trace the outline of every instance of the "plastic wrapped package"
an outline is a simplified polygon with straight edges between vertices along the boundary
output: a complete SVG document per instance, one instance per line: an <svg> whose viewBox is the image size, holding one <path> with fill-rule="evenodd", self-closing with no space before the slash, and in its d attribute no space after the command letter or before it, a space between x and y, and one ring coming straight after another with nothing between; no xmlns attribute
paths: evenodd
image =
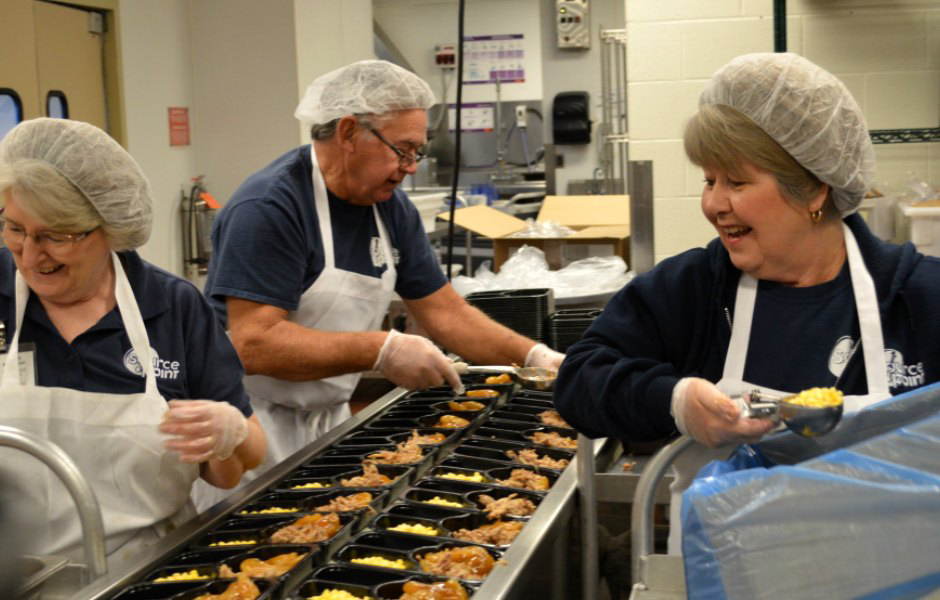
<svg viewBox="0 0 940 600"><path fill-rule="evenodd" d="M896 429L796 465L771 467L761 448L740 447L728 461L709 464L683 497L683 549L688 597L713 599L814 598L918 598L940 587L940 431L940 418L935 407L930 415ZM923 395L937 397L933 388L897 397ZM881 411L891 408L879 402Z"/></svg>
<svg viewBox="0 0 940 600"><path fill-rule="evenodd" d="M452 284L463 297L474 292L509 289L553 288L555 299L618 291L633 277L622 258L617 256L603 257L592 257L576 261L557 271L550 270L542 250L525 244L503 264L499 273L493 273L488 260L477 270L474 277L460 276L454 278Z"/></svg>

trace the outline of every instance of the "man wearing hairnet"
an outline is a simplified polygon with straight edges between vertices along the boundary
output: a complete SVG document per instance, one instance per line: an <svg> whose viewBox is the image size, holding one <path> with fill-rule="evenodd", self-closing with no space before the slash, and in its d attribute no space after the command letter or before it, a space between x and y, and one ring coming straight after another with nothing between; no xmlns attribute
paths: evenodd
<svg viewBox="0 0 940 600"><path fill-rule="evenodd" d="M309 87L294 115L311 129L313 143L288 152L245 181L215 220L212 233L213 252L205 292L225 322L247 371L246 384L270 440L268 465L285 458L349 416L348 400L363 370L377 369L394 383L411 389L448 384L458 389L461 381L447 357L425 337L380 331L393 292L398 292L419 324L442 346L477 364L520 364L558 368L563 356L496 323L465 302L445 279L422 226L418 212L399 187L403 177L416 171L426 139L426 112L435 100L427 84L415 75L386 61L361 61L323 75Z"/></svg>
<svg viewBox="0 0 940 600"><path fill-rule="evenodd" d="M235 487L244 471L260 464L264 451L264 436L247 400L239 359L208 303L194 286L143 261L134 250L149 239L153 216L151 187L134 159L103 131L87 123L45 118L26 121L13 128L0 143L0 227L5 248L0 249L0 317L5 325L4 364L0 372L0 423L30 432L59 446L74 462L95 493L102 512L108 560L127 561L195 513L189 495L198 476L216 487ZM81 558L84 538L73 500L53 472L22 452L0 448L1 495L3 508L32 525L20 551Z"/></svg>
<svg viewBox="0 0 940 600"><path fill-rule="evenodd" d="M892 245L875 238L856 211L874 176L874 154L862 112L839 79L797 54L760 54L740 56L716 72L701 95L698 112L687 122L684 138L686 154L703 172L702 212L719 234L706 248L694 249L667 260L629 284L612 299L581 341L570 348L555 387L555 401L563 417L585 434L639 441L661 439L682 432L701 443L679 460L676 490L682 491L695 471L711 458L724 458L735 444L757 440L775 425L768 419L744 418L732 397L754 388L773 394L796 393L814 387L834 387L845 393L844 408L847 415L879 400L940 380L940 259L920 255L911 244ZM673 523L678 523L679 496L672 497ZM678 538L671 535L671 551L678 551Z"/></svg>

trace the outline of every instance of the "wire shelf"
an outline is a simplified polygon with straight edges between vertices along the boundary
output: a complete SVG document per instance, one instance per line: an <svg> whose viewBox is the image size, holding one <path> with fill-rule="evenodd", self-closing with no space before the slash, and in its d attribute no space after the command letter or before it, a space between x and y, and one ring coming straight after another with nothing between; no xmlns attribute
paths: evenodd
<svg viewBox="0 0 940 600"><path fill-rule="evenodd" d="M872 139L873 144L921 143L934 142L940 142L940 128L925 128L923 129L903 129L881 130L873 130L869 132Z"/></svg>

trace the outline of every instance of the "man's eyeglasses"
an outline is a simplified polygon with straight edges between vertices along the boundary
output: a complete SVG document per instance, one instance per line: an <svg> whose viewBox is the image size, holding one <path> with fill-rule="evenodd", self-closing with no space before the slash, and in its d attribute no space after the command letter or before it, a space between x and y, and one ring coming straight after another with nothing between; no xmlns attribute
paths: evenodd
<svg viewBox="0 0 940 600"><path fill-rule="evenodd" d="M26 237L31 237L37 245L41 246L47 251L65 251L89 235L94 230L81 233L44 232L36 234L30 234L21 226L9 222L5 219L0 218L0 231L7 246L16 248L22 246L25 242Z"/></svg>
<svg viewBox="0 0 940 600"><path fill-rule="evenodd" d="M413 164L418 164L427 157L418 151L413 154L409 154L398 148L387 140L381 133L371 126L363 123L363 126L367 129L398 156L400 168L405 169L409 167Z"/></svg>

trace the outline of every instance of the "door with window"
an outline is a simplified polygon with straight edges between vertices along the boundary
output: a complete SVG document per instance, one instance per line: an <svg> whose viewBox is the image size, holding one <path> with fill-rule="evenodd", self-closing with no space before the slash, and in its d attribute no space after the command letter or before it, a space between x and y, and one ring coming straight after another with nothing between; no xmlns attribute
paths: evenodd
<svg viewBox="0 0 940 600"><path fill-rule="evenodd" d="M0 4L0 56L16 58L0 60L0 137L21 120L43 116L69 118L88 122L109 131L108 111L105 81L105 12L42 0L3 0Z"/></svg>

